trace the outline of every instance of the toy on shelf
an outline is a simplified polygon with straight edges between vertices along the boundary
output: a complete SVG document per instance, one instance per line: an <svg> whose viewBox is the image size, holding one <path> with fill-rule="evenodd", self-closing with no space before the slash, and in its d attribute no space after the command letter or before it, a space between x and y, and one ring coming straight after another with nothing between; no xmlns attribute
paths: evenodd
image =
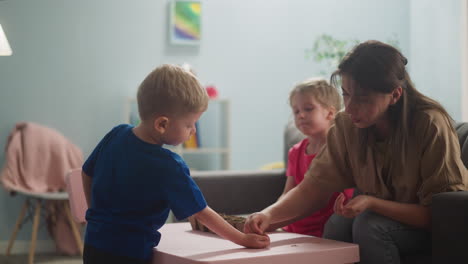
<svg viewBox="0 0 468 264"><path fill-rule="evenodd" d="M208 95L210 99L214 99L218 98L218 91L215 85L210 85L206 87L206 90Z"/></svg>
<svg viewBox="0 0 468 264"><path fill-rule="evenodd" d="M197 132L196 132L190 136L188 140L183 143L183 147L189 149L195 149L201 147L199 133L198 134L199 128L199 122L197 122L195 123L196 129Z"/></svg>

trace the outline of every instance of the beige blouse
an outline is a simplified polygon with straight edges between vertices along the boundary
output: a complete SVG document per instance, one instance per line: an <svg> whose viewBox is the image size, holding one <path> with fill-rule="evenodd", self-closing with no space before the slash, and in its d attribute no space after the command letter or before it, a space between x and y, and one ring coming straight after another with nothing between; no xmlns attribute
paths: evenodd
<svg viewBox="0 0 468 264"><path fill-rule="evenodd" d="M315 158L305 176L305 180L312 184L318 184L333 191L340 191L347 188L356 187L365 194L388 200L407 203L418 203L424 205L430 205L432 201L432 194L449 191L466 190L468 186L468 172L461 160L460 146L456 133L451 130L445 118L438 112L433 109L416 113L412 127L412 132L408 144L408 150L405 164L391 161L402 158L394 154L390 155L392 149L387 142L377 142L372 134L368 137L367 152L365 163L360 159L358 129L354 126L346 113L339 113L336 118L335 125L330 128L326 145Z"/></svg>

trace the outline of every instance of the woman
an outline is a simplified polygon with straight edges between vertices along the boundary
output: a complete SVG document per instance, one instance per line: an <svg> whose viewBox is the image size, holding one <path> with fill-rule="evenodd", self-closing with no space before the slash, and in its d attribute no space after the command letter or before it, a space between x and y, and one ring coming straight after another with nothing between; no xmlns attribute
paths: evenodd
<svg viewBox="0 0 468 264"><path fill-rule="evenodd" d="M244 231L259 233L286 225L304 217L322 207L332 193L356 186L360 193L345 205L340 197L335 204L335 213L326 224L324 237L359 244L361 263L400 263L400 253L412 252L427 249L430 245L429 229L431 221L430 210L432 195L440 192L466 190L468 183L467 171L460 158L459 142L451 123L451 118L441 105L416 90L406 70L407 59L395 48L377 41L368 41L358 45L344 57L331 79L335 85L341 81L345 112L339 113L328 135L327 144L313 162L302 183L277 202L260 212L248 217Z"/></svg>

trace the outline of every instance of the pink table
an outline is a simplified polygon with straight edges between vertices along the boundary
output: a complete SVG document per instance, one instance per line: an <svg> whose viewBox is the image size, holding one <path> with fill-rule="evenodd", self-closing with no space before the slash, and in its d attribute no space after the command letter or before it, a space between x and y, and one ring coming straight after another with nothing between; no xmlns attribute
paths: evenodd
<svg viewBox="0 0 468 264"><path fill-rule="evenodd" d="M192 231L189 223L176 223L172 224L166 224L160 231L162 235L160 244L154 249L153 264L199 264L203 263L220 264L273 264L280 263L309 264L313 263L328 264L334 264L353 263L359 261L359 254L358 245L313 237L283 232L278 232L270 233L271 244L269 248L263 249L247 249L237 245L216 235L210 233L198 231Z"/></svg>

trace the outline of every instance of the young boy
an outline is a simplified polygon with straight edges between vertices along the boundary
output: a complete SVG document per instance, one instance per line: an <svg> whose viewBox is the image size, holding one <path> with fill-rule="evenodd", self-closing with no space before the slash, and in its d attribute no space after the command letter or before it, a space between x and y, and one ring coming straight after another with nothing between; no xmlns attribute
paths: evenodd
<svg viewBox="0 0 468 264"><path fill-rule="evenodd" d="M103 263L149 263L153 248L158 245L161 235L158 231L164 224L171 209L177 219L183 219L193 215L206 226L219 235L240 245L251 248L262 248L269 245L269 237L265 235L243 234L227 223L207 205L201 192L190 176L189 169L181 157L167 149L163 148L163 144L177 145L188 139L195 131L195 123L208 107L208 96L194 75L178 66L170 65L162 65L149 74L140 86L137 95L138 107L141 123L136 127L124 124L114 128L105 136L94 150L83 166L83 183L87 202L89 207L86 216L88 222L85 239L84 264Z"/></svg>

